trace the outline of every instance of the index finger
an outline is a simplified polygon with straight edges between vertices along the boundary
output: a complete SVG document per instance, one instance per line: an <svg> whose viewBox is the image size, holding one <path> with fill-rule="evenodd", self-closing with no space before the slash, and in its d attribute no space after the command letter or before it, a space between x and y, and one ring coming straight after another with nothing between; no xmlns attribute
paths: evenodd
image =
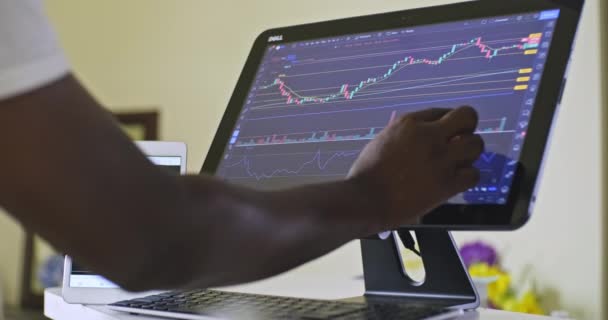
<svg viewBox="0 0 608 320"><path fill-rule="evenodd" d="M452 109L434 108L430 108L432 109L427 109L411 113L406 116L411 117L416 120L427 122L431 122L440 120L450 112L452 111Z"/></svg>
<svg viewBox="0 0 608 320"><path fill-rule="evenodd" d="M479 121L477 111L471 107L466 106L456 109L444 115L439 121L442 126L446 129L446 133L448 137L452 137L465 134L470 134L475 132Z"/></svg>

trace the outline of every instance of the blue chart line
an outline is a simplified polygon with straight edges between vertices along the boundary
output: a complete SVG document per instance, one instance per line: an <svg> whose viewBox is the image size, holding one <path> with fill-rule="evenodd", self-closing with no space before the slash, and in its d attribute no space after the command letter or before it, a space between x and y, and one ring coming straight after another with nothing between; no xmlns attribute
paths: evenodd
<svg viewBox="0 0 608 320"><path fill-rule="evenodd" d="M232 168L242 166L248 176L257 180L270 179L282 176L291 176L298 175L309 166L324 171L331 162L339 158L355 158L359 155L361 151L344 151L335 153L324 161L322 159L322 154L321 150L318 150L312 159L303 163L301 166L294 170L286 169L277 169L270 173L257 173L253 171L251 160L246 156L236 163L226 166L226 168Z"/></svg>
<svg viewBox="0 0 608 320"><path fill-rule="evenodd" d="M511 95L515 92L507 92L507 93L470 96L455 98L445 99L441 99L426 101L413 102L409 103L395 104L387 106L377 107L362 108L356 109L342 110L321 112L314 113L296 114L277 116L254 118L250 118L246 121L253 121L273 119L283 118L298 117L318 115L329 114L341 113L346 112L354 112L363 111L384 109L407 106L427 104L462 100L481 98L488 97L494 97Z"/></svg>

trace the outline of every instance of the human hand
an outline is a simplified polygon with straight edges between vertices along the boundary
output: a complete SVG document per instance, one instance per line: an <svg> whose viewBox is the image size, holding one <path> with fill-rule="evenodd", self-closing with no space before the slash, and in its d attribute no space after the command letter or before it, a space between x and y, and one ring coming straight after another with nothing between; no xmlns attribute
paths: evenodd
<svg viewBox="0 0 608 320"><path fill-rule="evenodd" d="M379 215L373 217L376 231L392 229L404 225L413 223L420 217L446 201L451 197L477 184L480 178L480 172L472 165L480 156L484 149L484 143L481 137L475 133L478 122L477 112L472 107L464 107L453 110L441 109L431 109L405 115L392 123L367 145L352 167L348 179L359 185L370 198L378 203Z"/></svg>

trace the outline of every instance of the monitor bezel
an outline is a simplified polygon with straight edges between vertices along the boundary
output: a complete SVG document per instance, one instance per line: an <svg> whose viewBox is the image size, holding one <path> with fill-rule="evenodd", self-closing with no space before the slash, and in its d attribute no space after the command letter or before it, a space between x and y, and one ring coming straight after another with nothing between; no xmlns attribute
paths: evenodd
<svg viewBox="0 0 608 320"><path fill-rule="evenodd" d="M521 227L529 220L536 197L537 182L541 169L552 126L565 84L565 76L583 6L585 0L511 0L507 1L487 0L475 1L364 16L267 30L259 35L253 46L215 136L201 170L201 174L215 174L245 102L250 88L268 46L278 44L369 32L477 19L485 17L514 15L538 11L557 9L561 11L555 29L553 39L531 118L526 140L521 152L520 159L509 198L505 205L444 205L427 215L420 224L405 227L412 229L432 227L453 230L513 230ZM277 41L277 35L281 35L281 40Z"/></svg>

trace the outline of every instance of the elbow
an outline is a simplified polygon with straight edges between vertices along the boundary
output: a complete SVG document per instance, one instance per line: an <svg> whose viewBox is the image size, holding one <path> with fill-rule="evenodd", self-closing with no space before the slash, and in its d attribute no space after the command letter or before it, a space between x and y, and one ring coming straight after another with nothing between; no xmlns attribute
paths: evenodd
<svg viewBox="0 0 608 320"><path fill-rule="evenodd" d="M183 287L187 284L192 273L188 268L193 268L188 258L193 254L192 241L185 241L183 234L188 233L187 222L187 216L183 207L185 202L181 193L173 197L178 200L164 202L153 206L148 210L139 210L146 213L146 219L140 219L129 225L137 227L131 229L131 240L128 246L124 246L122 255L125 261L131 261L124 273L120 275L119 284L125 291L138 292L156 290L169 290ZM168 213L172 213L169 217Z"/></svg>
<svg viewBox="0 0 608 320"><path fill-rule="evenodd" d="M122 265L122 268L115 273L112 277L111 280L123 290L131 292L140 292L149 291L157 289L161 289L161 280L162 275L150 270L151 266L147 263L148 259L144 259L142 255L137 256L125 261L130 261ZM118 259L116 261L124 261L126 260Z"/></svg>
<svg viewBox="0 0 608 320"><path fill-rule="evenodd" d="M149 282L134 278L130 278L130 279L121 280L117 285L119 285L122 289L126 291L135 293L138 292L142 292L154 290L153 286L151 286Z"/></svg>
<svg viewBox="0 0 608 320"><path fill-rule="evenodd" d="M160 243L162 236L156 239L149 241L143 254L138 254L130 259L131 263L130 267L125 268L123 272L117 277L117 284L123 289L130 292L139 292L155 290L170 290L184 287L190 283L192 270L185 270L191 267L190 263L184 260L184 255L179 254L184 248L177 248L166 243Z"/></svg>
<svg viewBox="0 0 608 320"><path fill-rule="evenodd" d="M152 260L148 257L144 258L140 256L135 259L131 260L133 262L128 266L124 266L123 270L118 273L114 278L117 285L124 290L131 292L140 292L164 289L168 289L169 287L165 278L167 273L159 271L159 266L154 261L157 259Z"/></svg>
<svg viewBox="0 0 608 320"><path fill-rule="evenodd" d="M154 272L149 270L144 266L140 267L126 269L114 278L114 282L123 290L131 292L141 292L148 291L175 288L166 281L164 273L160 272Z"/></svg>

